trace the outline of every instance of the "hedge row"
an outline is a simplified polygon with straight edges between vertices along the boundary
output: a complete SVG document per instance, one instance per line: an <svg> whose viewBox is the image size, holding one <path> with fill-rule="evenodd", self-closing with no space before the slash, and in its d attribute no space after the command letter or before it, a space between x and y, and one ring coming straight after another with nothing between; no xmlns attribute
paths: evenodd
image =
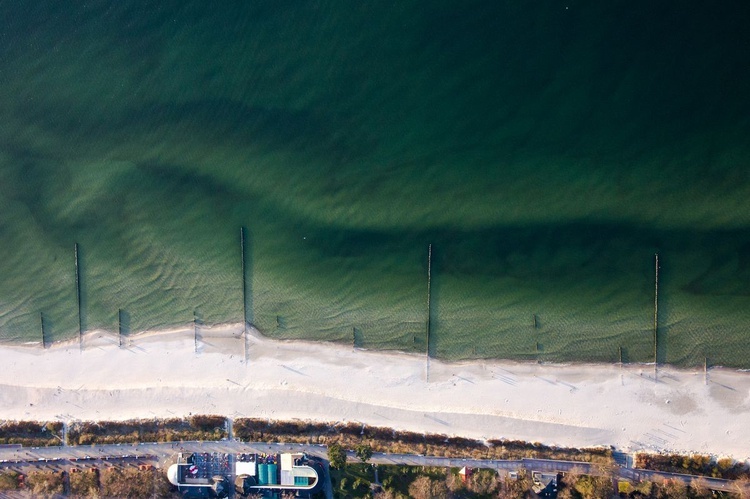
<svg viewBox="0 0 750 499"><path fill-rule="evenodd" d="M68 443L72 445L81 445L146 442L164 442L198 440L221 440L227 438L226 418L222 416L210 415L197 415L189 418L151 419L140 419L121 421L76 422L70 424L68 431Z"/></svg>
<svg viewBox="0 0 750 499"><path fill-rule="evenodd" d="M649 470L705 476L735 480L750 480L750 466L746 463L738 462L729 458L715 459L711 456L696 454L691 455L669 454L658 454L638 453L636 456L635 467Z"/></svg>
<svg viewBox="0 0 750 499"><path fill-rule="evenodd" d="M0 444L19 444L28 447L56 446L62 444L63 423L59 422L15 421L4 420L0 422Z"/></svg>
<svg viewBox="0 0 750 499"><path fill-rule="evenodd" d="M574 460L588 462L603 462L611 459L611 449L605 448L579 449L557 447L519 441L499 440L491 440L486 443L478 440L437 434L426 434L404 431L397 431L390 428L365 426L354 423L343 424L335 423L316 423L305 421L277 421L253 418L238 418L233 421L233 431L236 439L248 442L271 442L280 441L298 443L310 443L327 444L336 442L346 448L353 449L362 444L368 444L375 452L405 453L462 458L495 459L543 458Z"/></svg>

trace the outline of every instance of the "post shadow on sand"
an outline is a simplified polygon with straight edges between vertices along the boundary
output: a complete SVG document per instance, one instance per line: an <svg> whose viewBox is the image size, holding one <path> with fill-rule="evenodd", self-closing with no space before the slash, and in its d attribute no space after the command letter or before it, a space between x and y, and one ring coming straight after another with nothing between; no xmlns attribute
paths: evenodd
<svg viewBox="0 0 750 499"><path fill-rule="evenodd" d="M245 324L253 325L255 320L254 315L253 289L254 255L253 243L254 239L252 234L246 227L242 226L240 232L240 238L242 269L243 312Z"/></svg>
<svg viewBox="0 0 750 499"><path fill-rule="evenodd" d="M203 344L203 339L200 333L200 328L205 324L203 320L203 316L201 312L196 309L193 313L193 327L194 345L194 349L195 353L199 353L199 343Z"/></svg>

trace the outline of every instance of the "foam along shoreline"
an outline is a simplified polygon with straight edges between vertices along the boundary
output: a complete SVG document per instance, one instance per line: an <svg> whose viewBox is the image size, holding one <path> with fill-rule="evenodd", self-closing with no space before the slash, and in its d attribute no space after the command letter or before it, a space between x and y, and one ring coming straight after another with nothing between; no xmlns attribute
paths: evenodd
<svg viewBox="0 0 750 499"><path fill-rule="evenodd" d="M487 439L503 438L574 447L613 445L621 449L708 453L747 459L746 421L750 421L750 373L712 368L706 381L703 371L660 367L657 382L653 377L653 365L558 365L493 361L449 363L431 359L427 383L425 356L400 353L358 350L340 344L271 340L249 328L247 341L248 363L244 361L242 324L198 328L197 353L193 326L127 336L120 348L118 335L96 330L85 335L81 351L77 339L48 346L1 346L0 355L0 419L116 420L143 417L174 417L207 412L235 417L359 422L363 424Z"/></svg>

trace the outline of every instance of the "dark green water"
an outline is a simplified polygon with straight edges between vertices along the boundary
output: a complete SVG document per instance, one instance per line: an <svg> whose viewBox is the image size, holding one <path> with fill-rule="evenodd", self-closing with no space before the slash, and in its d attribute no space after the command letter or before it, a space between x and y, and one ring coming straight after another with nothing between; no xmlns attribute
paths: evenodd
<svg viewBox="0 0 750 499"><path fill-rule="evenodd" d="M249 319L269 336L344 341L372 348L425 349L427 246L433 244L430 353L443 358L487 357L616 362L620 345L627 362L653 361L654 254L659 252L659 361L685 365L713 363L750 368L750 39L748 6L741 2L436 2L262 1L218 5L202 2L90 2L72 7L56 2L0 2L0 317L0 338L17 341L39 340L41 312L49 338L62 339L78 334L72 246L81 245L83 328L117 330L119 308L130 332L192 322L194 310L206 324L242 321L239 227L248 228Z"/></svg>

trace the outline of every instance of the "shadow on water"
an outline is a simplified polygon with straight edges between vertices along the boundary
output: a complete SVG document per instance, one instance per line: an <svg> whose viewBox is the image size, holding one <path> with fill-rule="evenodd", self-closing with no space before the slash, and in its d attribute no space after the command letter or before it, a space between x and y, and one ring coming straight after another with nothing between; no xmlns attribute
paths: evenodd
<svg viewBox="0 0 750 499"><path fill-rule="evenodd" d="M193 320L194 326L198 327L199 328L204 325L205 325L202 312L200 310L196 309L193 313Z"/></svg>
<svg viewBox="0 0 750 499"><path fill-rule="evenodd" d="M40 315L40 320L41 340L43 348L46 348L52 341L50 333L50 329L52 326L51 320L49 318L45 313L41 312Z"/></svg>
<svg viewBox="0 0 750 499"><path fill-rule="evenodd" d="M253 234L246 227L242 227L241 236L241 247L243 251L242 257L244 262L243 275L243 302L245 318L244 319L246 323L254 325L253 279L254 261L253 241L254 242Z"/></svg>
<svg viewBox="0 0 750 499"><path fill-rule="evenodd" d="M670 283L671 271L668 265L665 265L665 258L660 254L659 265L659 279L658 286L660 291L658 297L658 309L656 315L656 341L657 345L656 352L656 364L664 364L668 362L668 347L671 335L675 333L673 324L668 324L668 319L671 315L671 307L665 291Z"/></svg>
<svg viewBox="0 0 750 499"><path fill-rule="evenodd" d="M285 317L280 315L276 315L275 318L276 329L279 330L283 330L287 329L287 322Z"/></svg>
<svg viewBox="0 0 750 499"><path fill-rule="evenodd" d="M87 315L89 300L89 291L86 277L87 271L86 251L81 244L77 244L77 268L73 266L73 272L78 272L75 278L78 283L78 288L76 291L78 298L79 328L80 333L85 333L87 329Z"/></svg>
<svg viewBox="0 0 750 499"><path fill-rule="evenodd" d="M130 313L125 310L120 309L118 312L118 328L120 336L126 336L130 335L131 331L131 318Z"/></svg>
<svg viewBox="0 0 750 499"><path fill-rule="evenodd" d="M443 337L435 333L440 330L439 317L440 304L443 294L444 284L441 278L440 266L441 254L437 246L433 245L432 247L431 264L429 270L429 286L430 290L429 301L426 305L428 310L426 327L429 323L429 331L425 331L428 337L429 343L425 346L427 353L430 357L435 357L438 351L438 338ZM428 271L428 261L425 257L425 276L427 279Z"/></svg>
<svg viewBox="0 0 750 499"><path fill-rule="evenodd" d="M362 332L361 328L353 327L352 328L352 335L353 345L356 349L356 347L361 347L363 343Z"/></svg>
<svg viewBox="0 0 750 499"><path fill-rule="evenodd" d="M628 349L629 348L622 346L617 354L621 356L621 359L617 359L620 360L624 364L630 363L630 357Z"/></svg>

